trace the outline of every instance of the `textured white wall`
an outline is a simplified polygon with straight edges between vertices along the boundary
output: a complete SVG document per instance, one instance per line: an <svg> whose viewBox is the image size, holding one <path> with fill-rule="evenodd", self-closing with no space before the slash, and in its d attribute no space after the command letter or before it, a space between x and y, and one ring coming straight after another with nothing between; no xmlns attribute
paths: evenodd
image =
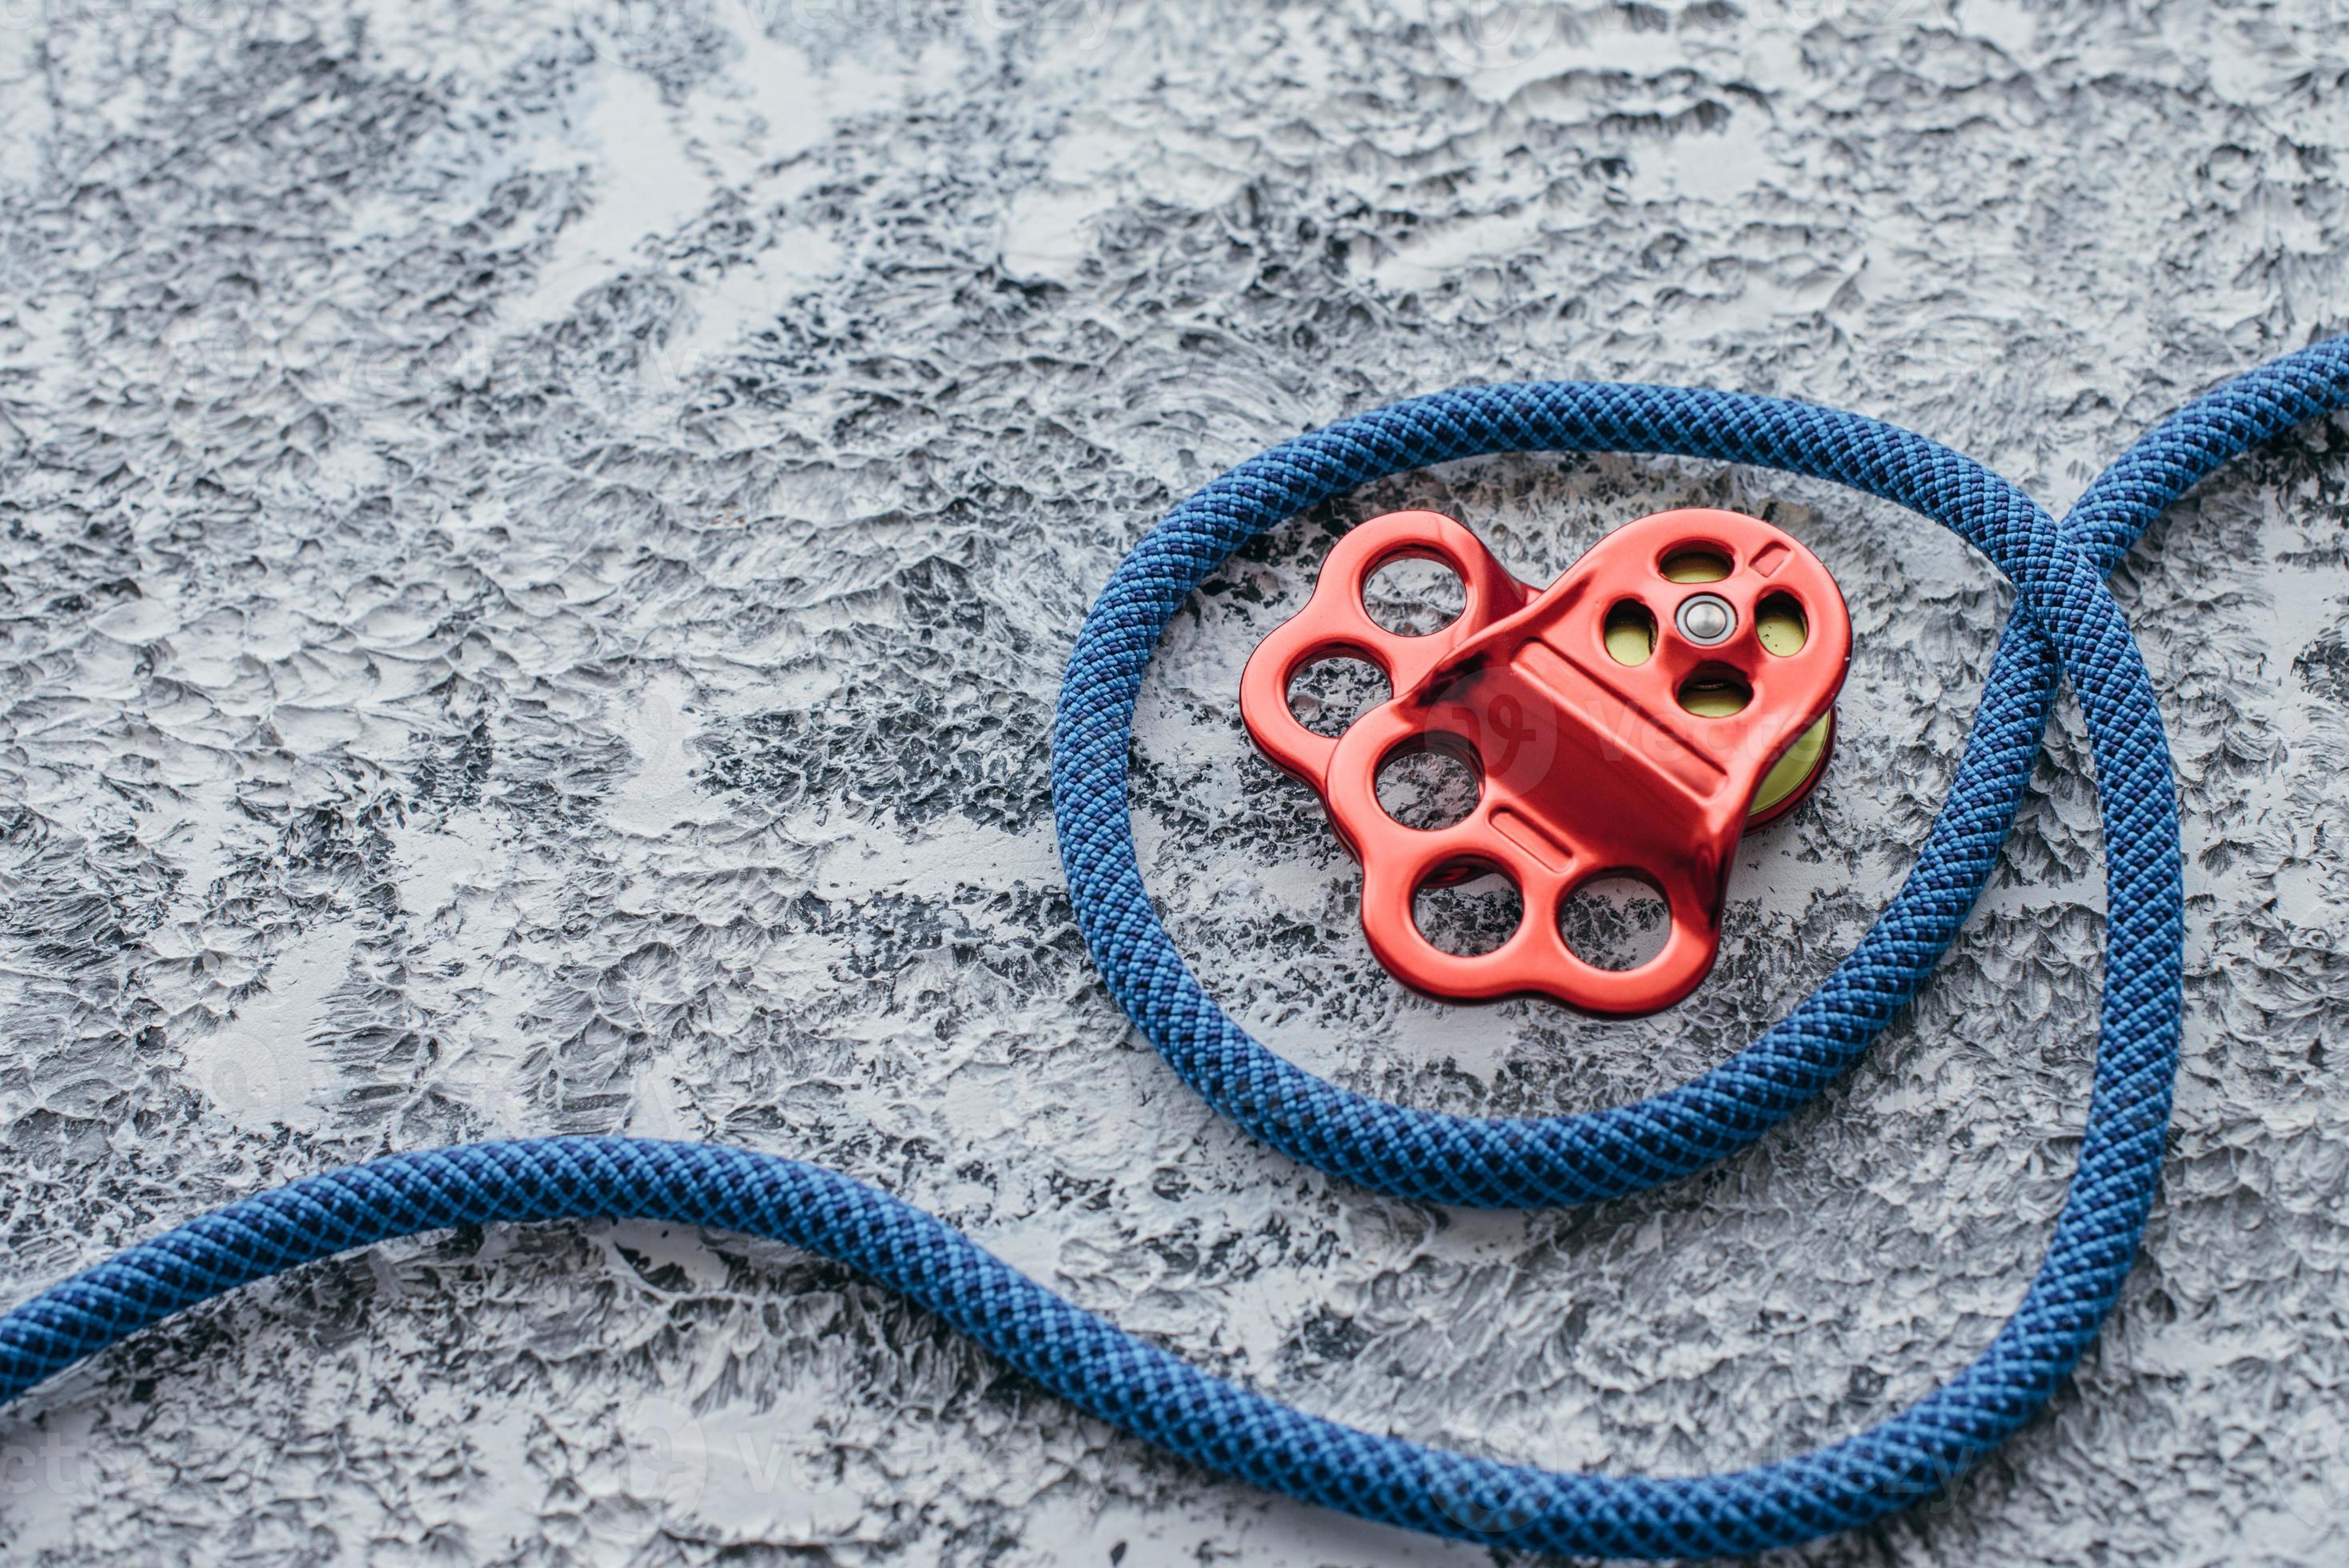
<svg viewBox="0 0 2349 1568"><path fill-rule="evenodd" d="M1123 1026L1073 934L1049 826L1045 732L1065 648L1118 555L1181 493L1282 435L1401 395L1465 380L1567 374L1709 383L1832 402L1920 428L2064 504L2142 426L2217 378L2349 325L2349 12L2332 6L1871 4L1495 6L1080 0L686 0L528 9L472 0L0 0L0 1277L10 1300L222 1200L357 1157L502 1133L596 1130L725 1139L831 1163L944 1215L1042 1280L1218 1372L1369 1427L1533 1461L1683 1473L1798 1450L1876 1419L1961 1365L2021 1295L2064 1186L2088 1081L2102 890L2083 747L2067 719L1992 893L1915 1013L1811 1113L1700 1180L1585 1212L1454 1213L1334 1187L1221 1123ZM1295 524L1229 567L1171 634L1144 695L1138 823L1155 892L1203 979L1298 1062L1418 1106L1532 1112L1617 1102L1717 1062L1829 969L1907 867L1952 769L2007 595L1979 559L1908 516L1825 487L1685 463L1505 459L1408 477ZM438 1237L318 1267L187 1315L0 1416L0 1538L13 1560L360 1561L1355 1564L1489 1561L1265 1499L1118 1440L842 1271L732 1238L627 1225ZM1949 1498L1805 1563L2293 1563L2349 1557L2349 424L2281 440L2182 505L2117 575L2173 726L2189 858L2189 1017L2168 1189L2117 1318L2054 1410ZM1632 1026L1409 998L1366 956L1350 907L1357 877L1308 799L1252 754L1234 709L1241 659L1300 596L1334 528L1399 503L1452 509L1529 576L1555 571L1612 522L1684 501L1767 511L1839 573L1859 634L1838 758L1816 801L1744 851L1720 970L1689 1004Z"/></svg>

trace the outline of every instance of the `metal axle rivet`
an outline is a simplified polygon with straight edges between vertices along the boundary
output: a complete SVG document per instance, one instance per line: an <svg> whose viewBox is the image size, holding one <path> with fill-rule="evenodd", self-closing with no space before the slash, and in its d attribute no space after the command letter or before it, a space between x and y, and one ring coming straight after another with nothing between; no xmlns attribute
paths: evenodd
<svg viewBox="0 0 2349 1568"><path fill-rule="evenodd" d="M1683 602L1677 613L1676 623L1681 633L1692 642L1705 645L1716 645L1727 639L1736 628L1736 618L1733 609L1724 599L1713 594L1697 594Z"/></svg>

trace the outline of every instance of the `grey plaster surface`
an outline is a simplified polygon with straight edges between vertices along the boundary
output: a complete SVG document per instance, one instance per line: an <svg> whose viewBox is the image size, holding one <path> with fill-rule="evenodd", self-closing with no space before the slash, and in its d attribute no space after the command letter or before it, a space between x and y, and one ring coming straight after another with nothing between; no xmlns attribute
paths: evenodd
<svg viewBox="0 0 2349 1568"><path fill-rule="evenodd" d="M1810 1112L1705 1177L1588 1212L1455 1213L1348 1190L1248 1140L1200 1104L1123 1022L1074 935L1050 833L1045 733L1065 649L1119 554L1179 495L1279 437L1399 396L1467 380L1574 375L1707 383L1842 404L1947 440L2061 506L2143 425L2221 377L2349 325L2349 12L2311 6L1777 1L1636 5L724 0L525 7L463 0L0 0L0 1294L10 1301L222 1201L349 1160L499 1134L600 1131L728 1140L827 1162L943 1215L1044 1282L1217 1372L1351 1423L1524 1460L1683 1474L1791 1452L1858 1429L1961 1367L2021 1295L2066 1182L2089 1077L2102 896L2094 801L2067 716L1992 892L1914 1013ZM1829 969L1907 867L1950 778L2007 596L1984 562L1913 518L1822 486L1688 463L1505 459L1405 477L1295 523L1230 565L1171 632L1143 696L1137 825L1155 894L1202 979L1294 1061L1413 1105L1514 1113L1618 1103L1718 1062ZM842 1270L738 1239L628 1224L429 1237L312 1268L181 1316L0 1417L0 1538L11 1561L1467 1564L1491 1555L1365 1528L1213 1479L1112 1435ZM1817 1565L2349 1561L2349 424L2279 440L2181 505L2119 572L2178 756L2190 898L2186 1056L2165 1192L2124 1305L2053 1410L1944 1500L1796 1558ZM1343 524L1402 503L1454 511L1528 577L1554 573L1613 522L1687 501L1766 511L1839 573L1859 637L1836 762L1814 802L1743 848L1719 970L1680 1008L1607 1026L1531 1003L1461 1010L1404 995L1362 946L1351 862L1237 727L1237 674Z"/></svg>

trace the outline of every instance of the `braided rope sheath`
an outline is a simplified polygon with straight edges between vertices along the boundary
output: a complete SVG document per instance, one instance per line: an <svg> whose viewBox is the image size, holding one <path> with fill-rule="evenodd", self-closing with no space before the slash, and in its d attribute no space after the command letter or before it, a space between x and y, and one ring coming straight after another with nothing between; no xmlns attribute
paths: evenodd
<svg viewBox="0 0 2349 1568"><path fill-rule="evenodd" d="M1682 388L1562 383L1461 390L1396 404L1288 442L1234 469L1185 501L1125 560L1096 603L1072 654L1055 733L1056 816L1081 929L1123 1006L1182 1077L1236 1121L1303 1161L1381 1190L1451 1202L1521 1206L1588 1200L1669 1180L1749 1142L1846 1068L1922 983L1975 899L2014 816L2062 671L2072 682L2090 729L2109 862L2106 983L2094 1091L2075 1176L2046 1256L2017 1311L1975 1362L1924 1400L1878 1426L1812 1453L1738 1472L1667 1480L1562 1473L1498 1463L1345 1428L1209 1377L1054 1295L933 1218L835 1172L746 1149L620 1139L533 1139L407 1154L307 1178L229 1204L51 1287L0 1318L0 1400L194 1303L301 1264L393 1237L462 1224L634 1216L769 1236L846 1263L925 1306L1054 1392L1142 1439L1217 1471L1315 1503L1430 1533L1574 1553L1644 1558L1745 1553L1783 1546L1878 1518L1948 1483L2040 1408L2093 1337L2129 1267L2155 1189L2177 1057L2182 923L2177 826L2166 742L2142 662L2102 578L2152 518L2230 457L2302 419L2349 405L2349 338L2283 357L2217 389L2148 432L2090 488L2061 529L2011 486L1945 448L1878 422L1793 403ZM1186 971L1143 891L1127 819L1126 766L1135 695L1159 631L1199 581L1241 542L1303 509L1382 474L1478 453L1538 449L1666 452L1753 463L1836 480L1894 500L1957 530L2015 579L2023 609L2005 632L1953 790L1908 882L1857 949L1790 1016L1720 1068L1631 1107L1568 1118L1474 1119L1412 1110L1340 1089L1286 1064L1228 1020Z"/></svg>

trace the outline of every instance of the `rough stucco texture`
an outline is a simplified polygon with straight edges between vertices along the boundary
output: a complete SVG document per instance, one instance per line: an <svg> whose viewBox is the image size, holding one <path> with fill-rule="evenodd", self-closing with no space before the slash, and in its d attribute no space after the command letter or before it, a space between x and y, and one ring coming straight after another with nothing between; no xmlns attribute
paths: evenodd
<svg viewBox="0 0 2349 1568"><path fill-rule="evenodd" d="M1221 1373L1350 1422L1534 1462L1682 1474L1798 1450L1879 1418L1962 1364L2021 1295L2066 1181L2088 1080L2102 898L2095 817L2067 717L1992 892L1915 1013L1810 1113L1700 1180L1587 1212L1453 1213L1337 1187L1223 1125L1124 1026L1074 934L1048 820L1047 718L1070 638L1119 554L1179 495L1272 439L1383 400L1461 381L1565 374L1711 383L1837 403L1926 430L2063 504L2142 426L2219 377L2349 325L2349 16L2247 5L1592 5L1424 15L1415 3L678 0L565 10L438 0L259 7L250 0L0 0L0 1290L11 1300L222 1200L356 1158L505 1133L599 1131L729 1140L833 1164L945 1216L1055 1288ZM1819 486L1685 463L1509 459L1408 476L1293 523L1227 566L1174 626L1143 695L1137 826L1156 896L1204 980L1294 1060L1413 1105L1497 1113L1614 1103L1718 1062L1829 968L1906 869L1949 780L2007 596L1982 561L1906 514ZM843 1271L740 1239L627 1225L436 1236L318 1266L187 1315L0 1416L0 1536L12 1561L198 1561L1474 1563L1491 1554L1364 1528L1218 1481L1114 1437ZM2052 1412L1942 1501L1796 1560L1821 1564L2287 1563L2349 1558L2349 423L2278 441L2182 504L2117 574L2173 726L2191 898L2185 1061L2165 1193L2119 1314ZM1403 503L1452 510L1536 577L1630 516L1692 501L1767 512L1840 574L1859 636L1837 761L1814 803L1744 848L1719 971L1688 1004L1634 1025L1413 999L1368 958L1351 910L1357 876L1307 797L1255 757L1236 718L1237 671L1345 523Z"/></svg>

